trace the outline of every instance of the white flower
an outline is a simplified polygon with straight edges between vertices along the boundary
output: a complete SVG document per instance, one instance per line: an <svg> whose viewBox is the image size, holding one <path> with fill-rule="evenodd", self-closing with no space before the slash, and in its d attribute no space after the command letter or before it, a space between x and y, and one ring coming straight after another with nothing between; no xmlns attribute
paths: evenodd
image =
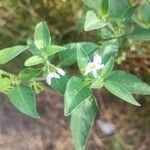
<svg viewBox="0 0 150 150"><path fill-rule="evenodd" d="M63 76L65 75L64 69L63 71L61 68L57 68L57 73Z"/></svg>
<svg viewBox="0 0 150 150"><path fill-rule="evenodd" d="M60 76L60 75L55 72L52 72L48 74L46 78L46 80L48 85L51 85L51 79L54 78L58 78L59 80Z"/></svg>
<svg viewBox="0 0 150 150"><path fill-rule="evenodd" d="M51 72L47 75L46 80L48 85L51 85L51 82L52 78L56 78L60 79L60 76L64 76L65 74L65 73L61 68L57 68L57 73L55 72Z"/></svg>
<svg viewBox="0 0 150 150"><path fill-rule="evenodd" d="M104 64L102 63L102 59L100 55L98 54L97 53L94 57L94 58L93 62L89 62L86 67L85 70L86 68L84 75L86 75L90 73L92 73L95 78L97 78L97 71L102 69L103 67L104 69Z"/></svg>

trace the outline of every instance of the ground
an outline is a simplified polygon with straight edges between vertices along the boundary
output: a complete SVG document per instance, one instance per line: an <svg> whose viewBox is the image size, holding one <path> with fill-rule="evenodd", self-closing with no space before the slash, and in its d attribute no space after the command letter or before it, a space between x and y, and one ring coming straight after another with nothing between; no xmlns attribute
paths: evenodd
<svg viewBox="0 0 150 150"><path fill-rule="evenodd" d="M36 119L32 119L22 114L15 109L10 103L6 96L1 95L0 100L0 150L73 150L73 143L70 132L69 123L70 118L64 117L63 110L63 97L58 94L50 89L46 89L45 91L40 94L37 98L37 103L38 111L41 117L37 121ZM139 150L149 150L150 146L150 138L149 121L143 123L144 117L148 117L146 110L141 110L144 108L145 102L141 102L143 106L139 108L123 103L120 101L115 101L113 97L104 91L100 91L95 93L97 98L100 99L101 107L99 112L97 115L93 130L86 148L86 150L130 150L134 149ZM99 120L104 120L111 123L115 125L116 130L114 134L109 135L105 135L101 130L98 124Z"/></svg>

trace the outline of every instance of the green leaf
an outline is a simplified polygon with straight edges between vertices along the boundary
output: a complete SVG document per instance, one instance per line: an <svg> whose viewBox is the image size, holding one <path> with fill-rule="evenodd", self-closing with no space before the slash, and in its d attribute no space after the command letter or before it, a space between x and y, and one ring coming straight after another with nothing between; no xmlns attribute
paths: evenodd
<svg viewBox="0 0 150 150"><path fill-rule="evenodd" d="M99 50L99 45L97 45L93 43L87 42L80 42L82 43L78 43L77 46L77 60L79 68L82 73L85 71L85 68L90 61L93 61L94 53L98 48Z"/></svg>
<svg viewBox="0 0 150 150"><path fill-rule="evenodd" d="M109 18L112 20L116 21L122 19L122 16L125 11L130 7L128 0L109 0Z"/></svg>
<svg viewBox="0 0 150 150"><path fill-rule="evenodd" d="M102 0L101 7L101 13L102 17L107 17L109 10L109 0Z"/></svg>
<svg viewBox="0 0 150 150"><path fill-rule="evenodd" d="M128 10L127 8L125 12L124 10L124 13L122 15L122 19L126 19L127 20L131 19L131 18L133 15L137 6L132 6L134 7L129 7Z"/></svg>
<svg viewBox="0 0 150 150"><path fill-rule="evenodd" d="M84 83L80 78L73 76L75 77L73 77L68 81L64 97L65 109L64 111L66 117L67 116L78 106L79 106L79 104L92 94L91 91Z"/></svg>
<svg viewBox="0 0 150 150"><path fill-rule="evenodd" d="M100 11L101 7L102 0L82 0L80 1L84 2L85 5L93 10L97 11L98 13Z"/></svg>
<svg viewBox="0 0 150 150"><path fill-rule="evenodd" d="M137 14L133 14L132 17L132 19L136 24L145 29L149 29L150 25L150 24L146 23L144 23L141 19L137 18L139 17L135 15Z"/></svg>
<svg viewBox="0 0 150 150"><path fill-rule="evenodd" d="M37 48L34 43L34 41L30 38L29 39L28 37L27 44L29 47L29 51L34 55L42 55L43 51L42 50Z"/></svg>
<svg viewBox="0 0 150 150"><path fill-rule="evenodd" d="M45 22L41 22L36 26L34 36L34 42L35 46L39 49L43 49L50 45L51 41L51 39L50 35L49 30Z"/></svg>
<svg viewBox="0 0 150 150"><path fill-rule="evenodd" d="M139 7L140 14L141 16L141 20L146 23L149 23L150 25L150 2L145 2L144 4Z"/></svg>
<svg viewBox="0 0 150 150"><path fill-rule="evenodd" d="M60 79L54 78L52 79L51 86L53 89L63 95L64 95L66 88L67 83L69 79L68 78L67 76L61 76Z"/></svg>
<svg viewBox="0 0 150 150"><path fill-rule="evenodd" d="M91 60L90 56L89 55L82 46L78 44L77 58L78 65L81 72L82 73L86 72L85 71L85 69L87 65Z"/></svg>
<svg viewBox="0 0 150 150"><path fill-rule="evenodd" d="M93 11L88 11L85 18L84 30L87 31L99 29L104 27L108 24L107 23L97 17L96 13Z"/></svg>
<svg viewBox="0 0 150 150"><path fill-rule="evenodd" d="M128 39L137 40L142 41L140 40L145 41L150 41L150 30L148 29L139 29L141 30L134 31L132 34L128 35L127 36Z"/></svg>
<svg viewBox="0 0 150 150"><path fill-rule="evenodd" d="M106 79L110 74L114 66L114 59L112 56L105 65L104 70L103 68L101 72L100 73L100 74L97 79L95 79L92 83L91 88L96 89L102 88L104 84L104 79Z"/></svg>
<svg viewBox="0 0 150 150"><path fill-rule="evenodd" d="M112 56L105 65L104 70L103 68L100 74L100 76L104 79L106 79L110 74L113 69L114 65L114 59Z"/></svg>
<svg viewBox="0 0 150 150"><path fill-rule="evenodd" d="M15 46L13 47L7 48L0 50L0 63L1 65L6 63L10 61L24 51L28 49L28 46Z"/></svg>
<svg viewBox="0 0 150 150"><path fill-rule="evenodd" d="M31 80L36 77L41 73L41 69L29 68L25 68L27 69L23 69L19 74L19 77L23 82Z"/></svg>
<svg viewBox="0 0 150 150"><path fill-rule="evenodd" d="M96 101L94 97L91 96L86 99L75 109L73 111L71 115L71 130L75 146L76 150L83 150L85 147L86 142L88 138L90 131L93 125L94 121L97 111L98 107L97 109Z"/></svg>
<svg viewBox="0 0 150 150"><path fill-rule="evenodd" d="M18 86L14 88L8 93L8 98L9 96L10 100L12 103L18 110L27 115L34 118L39 118L39 116L36 110L36 104L35 95L34 95L32 90L30 90L32 89L26 86Z"/></svg>
<svg viewBox="0 0 150 150"><path fill-rule="evenodd" d="M59 53L60 62L59 66L69 66L75 63L76 63L77 59L77 52L82 49L84 49L84 50L86 54L91 56L91 54L94 54L95 50L99 48L99 45L93 44L95 43L87 42L81 42L77 43L71 43L64 46L66 49L66 50Z"/></svg>
<svg viewBox="0 0 150 150"><path fill-rule="evenodd" d="M0 78L0 92L4 93L8 93L8 92L12 87L10 79L6 78Z"/></svg>
<svg viewBox="0 0 150 150"><path fill-rule="evenodd" d="M142 80L135 76L135 75L128 73L127 72L118 70L119 71L113 71L108 78L108 80L110 80L118 83L125 87L131 94L137 94L146 95L150 95L150 86L142 81Z"/></svg>
<svg viewBox="0 0 150 150"><path fill-rule="evenodd" d="M63 51L67 48L61 46L55 45L52 45L48 46L45 50L45 52L47 56L51 56L61 51Z"/></svg>
<svg viewBox="0 0 150 150"><path fill-rule="evenodd" d="M108 80L107 79L104 85L106 89L116 96L125 101L134 105L139 106L141 105L134 99L134 98L126 88L120 84L116 82Z"/></svg>
<svg viewBox="0 0 150 150"><path fill-rule="evenodd" d="M110 28L106 27L104 28L102 28L100 32L101 33L97 33L101 35L100 36L103 38L101 39L106 39L107 40L111 38L115 38L115 36L113 32L112 32Z"/></svg>
<svg viewBox="0 0 150 150"><path fill-rule="evenodd" d="M115 58L118 51L118 46L119 48L118 41L115 39L105 42L100 46L93 43L87 42L82 42L77 44L77 59L78 65L80 69L80 70L83 74L85 72L85 68L90 61L93 61L94 53L96 52L100 54L98 55L101 55L103 63L105 64L111 57L114 57Z"/></svg>
<svg viewBox="0 0 150 150"><path fill-rule="evenodd" d="M39 57L41 56L36 55L34 56L32 56L25 61L24 65L27 66L32 66L40 64L44 62L43 58Z"/></svg>
<svg viewBox="0 0 150 150"><path fill-rule="evenodd" d="M114 40L110 40L103 43L102 44L98 50L97 49L97 53L99 53L102 57L103 62L104 64L112 57L114 57L115 58L117 54L119 46L117 39L112 39Z"/></svg>
<svg viewBox="0 0 150 150"><path fill-rule="evenodd" d="M71 43L63 46L67 49L65 51L59 52L59 56L60 62L59 66L70 66L76 62L77 58L77 43Z"/></svg>
<svg viewBox="0 0 150 150"><path fill-rule="evenodd" d="M91 88L94 89L99 89L103 87L104 85L104 79L100 76L92 83Z"/></svg>

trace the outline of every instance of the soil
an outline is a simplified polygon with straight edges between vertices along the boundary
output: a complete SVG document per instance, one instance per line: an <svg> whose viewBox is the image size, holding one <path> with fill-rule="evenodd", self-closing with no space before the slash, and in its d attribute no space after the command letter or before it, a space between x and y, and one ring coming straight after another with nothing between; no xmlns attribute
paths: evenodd
<svg viewBox="0 0 150 150"><path fill-rule="evenodd" d="M73 143L70 131L69 122L70 118L64 117L63 110L63 97L58 94L50 89L47 89L37 97L37 108L40 115L40 119L33 119L26 116L17 111L12 105L9 101L7 97L3 95L0 96L0 150L74 150ZM129 150L127 149L148 150L150 147L150 137L149 122L147 122L148 126L144 122L144 128L141 120L148 114L143 110L145 103L143 102L143 108L136 108L127 104L114 100L115 98L105 92L97 92L96 95L98 99L101 99L101 107L100 111L97 115L93 130L85 150ZM115 125L116 131L114 134L109 135L105 135L101 130L97 122L100 120L104 120L112 123Z"/></svg>

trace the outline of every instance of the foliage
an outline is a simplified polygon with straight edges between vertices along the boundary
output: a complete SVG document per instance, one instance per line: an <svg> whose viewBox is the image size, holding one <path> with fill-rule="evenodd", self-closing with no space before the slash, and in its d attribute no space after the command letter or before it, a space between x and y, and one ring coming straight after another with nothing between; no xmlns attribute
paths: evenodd
<svg viewBox="0 0 150 150"><path fill-rule="evenodd" d="M46 81L50 87L64 96L64 116L71 116L71 129L76 149L80 150L84 149L97 112L99 107L96 99L93 93L94 89L102 89L104 88L119 98L136 106L140 106L139 102L134 98L132 94L150 95L150 86L137 77L127 72L119 70L114 70L114 67L119 50L121 46L121 40L130 40L128 39L136 40L149 41L150 39L147 10L150 3L146 0L147 7L145 4L140 7L131 5L128 0L120 0L119 2L116 0L81 0L92 10L88 10L85 17L84 29L87 31L96 30L96 32L100 32L101 38L101 44L98 44L90 42L79 42L69 43L62 46L53 44L53 40L46 22L41 22L36 25L33 38L27 40L27 45L20 45L3 49L0 52L0 65L3 65L15 58L20 54L27 50L33 55L24 62L25 68L21 70L18 75L11 74L3 70L0 70L0 77L1 83L0 88L0 92L5 93L9 98L11 102L18 110L27 115L34 118L39 118L36 108L35 94L40 93L46 85L42 83ZM70 74L68 68L73 65L77 66L78 74ZM142 11L142 20L145 16L145 22L140 22L136 12L137 11ZM63 70L59 67L65 67L66 71ZM129 30L130 25L134 27Z"/></svg>

